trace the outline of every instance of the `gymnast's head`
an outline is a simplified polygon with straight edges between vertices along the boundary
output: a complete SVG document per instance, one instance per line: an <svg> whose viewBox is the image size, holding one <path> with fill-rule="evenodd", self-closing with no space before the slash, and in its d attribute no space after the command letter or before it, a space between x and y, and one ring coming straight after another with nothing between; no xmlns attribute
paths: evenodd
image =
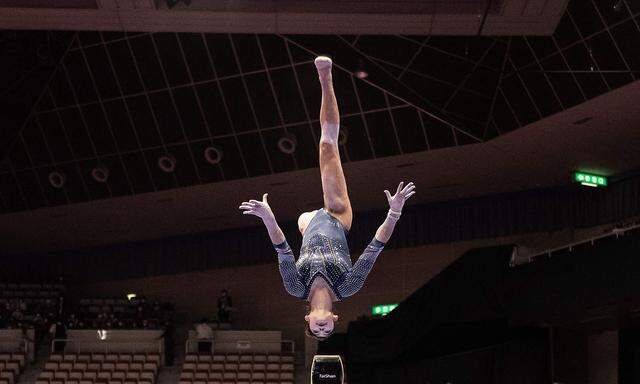
<svg viewBox="0 0 640 384"><path fill-rule="evenodd" d="M338 316L331 311L326 310L324 309L316 308L309 311L309 313L305 316L306 326L306 335L314 338L319 341L324 341L333 333L335 324L338 320Z"/></svg>

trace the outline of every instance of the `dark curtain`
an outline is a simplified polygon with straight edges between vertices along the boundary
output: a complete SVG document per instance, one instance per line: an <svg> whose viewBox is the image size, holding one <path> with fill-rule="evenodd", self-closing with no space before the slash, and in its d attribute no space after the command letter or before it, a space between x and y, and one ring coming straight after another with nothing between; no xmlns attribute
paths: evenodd
<svg viewBox="0 0 640 384"><path fill-rule="evenodd" d="M407 207L388 247L393 248L522 234L532 232L594 226L640 215L640 176L612 183L607 189L588 189L575 186L528 191ZM254 227L110 246L106 247L44 254L0 255L2 262L0 273L11 279L43 279L64 275L68 280L83 281L111 280L180 273L233 266L275 262L276 258L265 230L259 226ZM355 213L354 225L348 237L353 256L358 255L373 236L377 227L385 217L385 211ZM297 250L301 240L295 222L283 223L283 229L292 247Z"/></svg>
<svg viewBox="0 0 640 384"><path fill-rule="evenodd" d="M543 258L526 265L511 268L507 266L509 247L494 247L469 251L405 300L392 312L380 320L352 322L348 329L349 359L355 366L354 376L371 375L380 368L382 377L403 377L402 364L410 364L416 356L430 357L468 350L492 343L504 343L505 339L524 340L511 334L519 327L540 325L571 328L592 317L594 308L613 307L617 313L623 314L640 305L640 230L634 230L619 238L612 236L573 248L571 252L557 253L551 258ZM555 350L556 380L568 383L579 383L584 374L569 371L586 363L584 335L557 331L555 340L564 347ZM547 351L523 348L518 354L506 353L503 360L504 377L498 382L513 383L540 383L549 381L548 371L536 371L528 377L519 375L526 361L551 360L547 340ZM635 368L640 352L638 330L627 330L621 333L621 377L632 378L637 374ZM460 362L456 369L468 369L466 363ZM509 362L509 356L523 357ZM429 380L431 376L425 373L421 378ZM385 371L389 366L394 366L395 370ZM467 382L470 378L462 378L459 382ZM530 358L523 358L528 353L532 354Z"/></svg>

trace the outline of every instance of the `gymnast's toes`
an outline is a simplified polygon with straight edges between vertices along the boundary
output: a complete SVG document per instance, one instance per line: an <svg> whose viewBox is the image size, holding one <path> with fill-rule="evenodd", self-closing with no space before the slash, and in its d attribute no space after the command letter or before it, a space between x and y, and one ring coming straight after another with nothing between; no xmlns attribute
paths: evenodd
<svg viewBox="0 0 640 384"><path fill-rule="evenodd" d="M332 65L332 60L328 57L324 56L320 56L315 59L315 65L318 71L323 71L323 72L331 69Z"/></svg>

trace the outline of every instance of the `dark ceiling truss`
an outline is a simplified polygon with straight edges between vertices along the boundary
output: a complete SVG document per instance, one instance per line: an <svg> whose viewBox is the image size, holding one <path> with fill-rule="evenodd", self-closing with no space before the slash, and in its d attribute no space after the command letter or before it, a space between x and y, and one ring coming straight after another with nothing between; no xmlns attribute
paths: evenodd
<svg viewBox="0 0 640 384"><path fill-rule="evenodd" d="M33 105L18 125L4 124L13 145L0 164L0 213L47 207L309 168L317 166L319 88L312 59L319 54L331 54L336 62L334 75L346 140L340 148L344 162L356 161L486 141L638 79L640 71L640 4L626 0L617 11L607 2L573 0L553 35L546 37L517 36L498 38L478 36L335 36L175 33L90 32L25 34L23 39L55 39L66 44L47 60L52 63L39 84L29 82L33 67L0 75L0 95L38 95L24 100ZM209 164L203 154L208 146L221 150L223 160ZM175 172L164 173L157 163L163 155L175 159ZM278 144L281 138L291 138L298 146L292 154L280 150ZM48 179L53 171L66 176L64 187L55 189ZM109 170L107 182L95 181L91 172L99 166ZM362 65L370 75L363 80L353 75ZM8 55L7 68L21 66Z"/></svg>

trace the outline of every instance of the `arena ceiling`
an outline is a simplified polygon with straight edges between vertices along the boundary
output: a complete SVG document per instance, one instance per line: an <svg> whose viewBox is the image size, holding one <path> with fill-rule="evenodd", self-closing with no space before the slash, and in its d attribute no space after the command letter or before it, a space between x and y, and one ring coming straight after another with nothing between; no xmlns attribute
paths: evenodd
<svg viewBox="0 0 640 384"><path fill-rule="evenodd" d="M572 107L636 80L640 73L640 3L636 1L571 1L551 36L476 36L340 34L333 35L182 32L34 31L3 31L0 43L4 54L1 71L3 124L0 171L0 213L30 210L302 170L317 166L319 89L312 61L317 54L330 54L336 63L335 80L346 134L341 149L344 161L348 163L485 142ZM175 170L169 174L159 169L158 160L165 155L175 161ZM209 146L223 154L220 162L212 166L203 155ZM294 153L284 153L277 144L284 137L296 142ZM106 183L92 179L93 169L109 170ZM52 187L50 177L54 171L65 177L62 188ZM369 76L362 80L353 74L364 69ZM33 1L36 12L44 2Z"/></svg>

